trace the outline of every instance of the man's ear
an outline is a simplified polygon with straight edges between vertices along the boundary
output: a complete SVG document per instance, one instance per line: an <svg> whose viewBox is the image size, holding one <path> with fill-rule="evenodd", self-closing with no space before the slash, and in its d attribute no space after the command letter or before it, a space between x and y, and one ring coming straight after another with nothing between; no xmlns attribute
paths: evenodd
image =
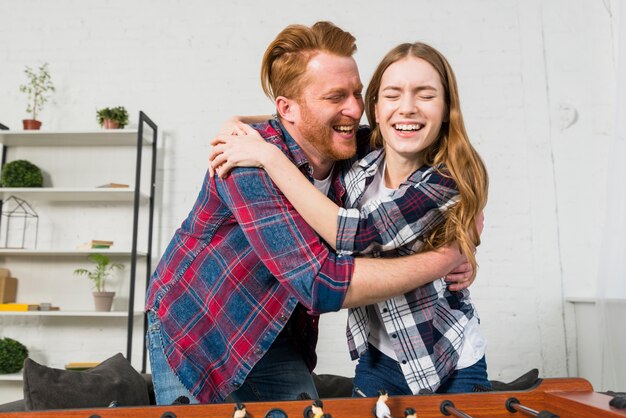
<svg viewBox="0 0 626 418"><path fill-rule="evenodd" d="M278 96L275 101L278 115L284 120L288 122L293 123L298 118L299 114L299 107L297 103L293 100L287 98L283 96Z"/></svg>

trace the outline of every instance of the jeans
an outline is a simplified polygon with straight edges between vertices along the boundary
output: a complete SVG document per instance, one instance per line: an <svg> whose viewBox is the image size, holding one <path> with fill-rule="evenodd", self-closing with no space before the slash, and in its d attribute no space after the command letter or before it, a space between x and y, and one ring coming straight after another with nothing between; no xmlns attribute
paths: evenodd
<svg viewBox="0 0 626 418"><path fill-rule="evenodd" d="M318 399L318 394L311 374L301 355L291 341L289 332L286 328L278 336L268 351L254 367L248 375L243 385L230 395L235 402L244 402L297 400L301 395L305 398Z"/></svg>
<svg viewBox="0 0 626 418"><path fill-rule="evenodd" d="M234 402L272 401L281 400L294 400L303 394L315 400L318 396L312 376L301 356L289 338L289 333L286 328L278 336L268 351L251 370L242 386L230 394ZM148 325L147 341L156 400L158 405L169 405L180 396L185 396L193 403L199 403L197 399L184 387L167 362L164 353L160 331L161 324L155 313L148 312Z"/></svg>
<svg viewBox="0 0 626 418"><path fill-rule="evenodd" d="M364 394L368 397L378 396L378 390L385 389L390 396L411 395L412 393L406 381L398 362L382 353L370 344L368 350L360 357L355 370L353 397L360 397ZM486 361L484 356L478 362L464 369L455 370L442 384L436 392L441 393L457 393L472 392L475 385L481 385L490 388L491 386L487 378Z"/></svg>
<svg viewBox="0 0 626 418"><path fill-rule="evenodd" d="M172 370L166 360L164 353L160 330L161 324L159 320L154 312L148 311L148 321L147 344L149 355L152 377L157 405L171 405L178 397L183 396L187 397L191 403L199 403L197 399L186 389Z"/></svg>

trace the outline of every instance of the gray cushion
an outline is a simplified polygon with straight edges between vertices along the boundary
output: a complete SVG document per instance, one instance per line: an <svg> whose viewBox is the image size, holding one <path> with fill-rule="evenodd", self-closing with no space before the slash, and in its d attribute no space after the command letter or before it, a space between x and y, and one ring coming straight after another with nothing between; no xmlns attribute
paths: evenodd
<svg viewBox="0 0 626 418"><path fill-rule="evenodd" d="M50 368L39 364L29 358L25 360L23 372L24 382L24 398L27 410L106 407L113 401L117 402L119 406L137 406L149 404L149 399L147 385L143 378L119 352L95 367L86 371L72 371Z"/></svg>

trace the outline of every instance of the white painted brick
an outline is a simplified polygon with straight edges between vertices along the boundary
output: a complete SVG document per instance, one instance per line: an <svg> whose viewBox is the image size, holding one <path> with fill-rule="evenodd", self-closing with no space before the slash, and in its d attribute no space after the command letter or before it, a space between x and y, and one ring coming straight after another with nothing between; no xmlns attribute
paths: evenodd
<svg viewBox="0 0 626 418"><path fill-rule="evenodd" d="M18 87L24 80L23 67L48 61L58 91L41 114L45 129L96 129L95 109L109 105L125 105L133 115L131 126L136 126L136 113L143 109L159 126L161 134L155 251L159 254L193 205L207 166L208 142L223 120L233 114L272 113L273 106L260 90L259 65L266 46L286 24L331 20L354 33L359 41L358 61L362 79L367 83L379 59L396 43L420 40L428 42L446 54L457 74L468 131L490 170L491 186L483 244L479 249L480 273L472 291L488 341L489 376L507 381L535 366L546 376L566 376L565 341L562 307L563 295L593 296L605 205L606 164L613 112L615 81L613 72L615 20L608 11L617 2L555 1L447 1L403 0L366 4L355 0L302 2L236 0L231 2L121 0L40 2L33 0L0 0L0 122L20 130L26 102ZM73 358L108 355L108 347L93 353L62 326L53 326L55 350L44 348L37 335L49 335L51 324L38 323L34 328L8 324L0 318L0 335L14 330L19 338L32 341L33 356L60 364L63 349ZM343 349L345 327L343 313L323 317L318 371L351 374L354 366ZM72 241L88 240L86 208L67 212L79 221L76 229L68 230L58 221L42 218L40 237L46 243L58 237ZM563 130L564 104L575 108L579 119L572 126ZM83 282L70 292L88 296L88 287ZM97 321L94 334L113 332ZM15 384L0 383L1 399ZM593 198L581 198L581 191L594 190ZM60 265L61 272L71 273L72 265ZM32 293L54 292L45 285ZM41 165L55 164L42 156ZM128 164L120 160L113 172Z"/></svg>

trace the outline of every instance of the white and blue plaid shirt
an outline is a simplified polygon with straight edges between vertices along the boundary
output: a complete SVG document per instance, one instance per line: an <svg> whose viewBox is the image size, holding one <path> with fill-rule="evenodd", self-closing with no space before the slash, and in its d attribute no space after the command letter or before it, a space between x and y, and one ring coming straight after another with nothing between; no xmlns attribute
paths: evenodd
<svg viewBox="0 0 626 418"><path fill-rule="evenodd" d="M441 174L444 167L421 167L387 197L373 200L359 209L361 199L384 162L385 155L383 150L376 150L354 163L344 176L345 187L344 206L339 212L337 240L337 250L340 255L352 255L359 254L374 257L392 257L412 254L420 250L426 237L433 229L444 221L444 212L458 200L458 192L454 180ZM373 315L379 313L409 388L416 394L422 389L436 390L447 376L455 369L463 342L465 326L476 314L467 289L459 292L450 292L442 278L400 296L372 305L349 309L347 335L352 359L356 359L367 350L368 344L370 318L368 311Z"/></svg>

